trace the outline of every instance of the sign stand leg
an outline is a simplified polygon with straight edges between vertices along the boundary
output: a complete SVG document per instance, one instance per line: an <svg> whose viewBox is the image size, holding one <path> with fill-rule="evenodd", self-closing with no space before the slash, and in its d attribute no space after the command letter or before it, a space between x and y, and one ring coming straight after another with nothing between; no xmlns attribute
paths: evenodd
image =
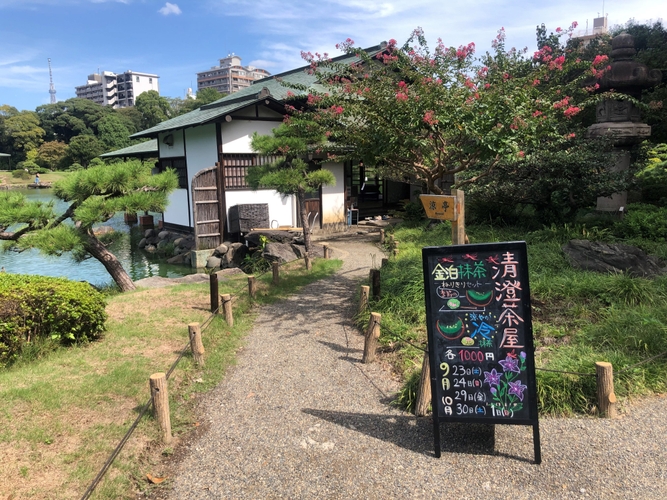
<svg viewBox="0 0 667 500"><path fill-rule="evenodd" d="M535 464L541 464L541 447L540 442L539 423L536 422L533 426L533 430L534 452Z"/></svg>
<svg viewBox="0 0 667 500"><path fill-rule="evenodd" d="M441 457L440 431L439 419L437 416L435 411L433 414L433 421L434 443L434 450L436 459Z"/></svg>

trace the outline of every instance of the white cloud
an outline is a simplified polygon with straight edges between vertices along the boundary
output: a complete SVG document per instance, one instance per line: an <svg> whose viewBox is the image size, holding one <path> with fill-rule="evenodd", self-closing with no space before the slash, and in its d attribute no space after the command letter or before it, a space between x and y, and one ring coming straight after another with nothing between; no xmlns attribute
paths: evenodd
<svg viewBox="0 0 667 500"><path fill-rule="evenodd" d="M178 5L167 2L166 2L164 7L160 8L158 12L166 16L172 14L176 15L180 15L182 12Z"/></svg>

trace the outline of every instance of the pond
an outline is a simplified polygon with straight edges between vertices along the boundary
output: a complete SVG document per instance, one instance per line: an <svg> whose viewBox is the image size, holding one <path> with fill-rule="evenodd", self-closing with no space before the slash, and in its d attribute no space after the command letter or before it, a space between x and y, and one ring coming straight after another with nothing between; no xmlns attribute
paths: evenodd
<svg viewBox="0 0 667 500"><path fill-rule="evenodd" d="M45 256L36 250L29 250L22 252L0 252L0 265L6 272L61 277L77 281L87 281L96 286L103 286L113 283L111 277L99 261L89 258L77 264L68 253L58 257ZM131 225L124 222L123 213L118 213L112 219L100 225L111 227L121 235L108 249L121 261L124 268L133 280L156 276L172 278L185 276L197 271L187 266L168 265L165 258L159 258L138 248L139 241L143 238L145 231L136 224ZM54 201L56 213L63 213L67 207L67 203L58 200L49 189L18 189L31 200L47 202ZM152 213L156 224L161 218L161 214Z"/></svg>

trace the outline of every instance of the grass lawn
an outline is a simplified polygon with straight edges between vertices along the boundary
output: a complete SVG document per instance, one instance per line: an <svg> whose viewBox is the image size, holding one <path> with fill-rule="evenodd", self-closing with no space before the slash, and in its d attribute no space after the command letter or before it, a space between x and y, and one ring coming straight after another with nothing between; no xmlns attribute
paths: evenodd
<svg viewBox="0 0 667 500"><path fill-rule="evenodd" d="M35 361L18 363L0 373L0 498L34 498L47 499L80 498L150 397L148 379L152 373L167 371L188 342L188 323L203 323L209 316L210 295L207 283L140 290L110 297L108 301L108 329L103 340L74 348L59 350ZM229 329L221 316L217 316L202 334L206 355L206 367L195 366L189 351L181 360L169 381L171 420L175 443L167 447L160 444L158 426L151 415L143 419L92 496L105 499L135 498L138 492L149 487L145 474L160 477L159 458L172 452L173 445L197 425L193 407L196 394L214 387L224 376L253 321L253 307L247 299L245 274L220 283L220 293L232 293L242 290L234 305L234 327ZM258 304L272 301L291 293L304 284L328 276L340 266L340 262L317 259L310 274L304 270L302 261L281 268L281 287L270 287L271 273L259 279Z"/></svg>
<svg viewBox="0 0 667 500"><path fill-rule="evenodd" d="M32 175L27 179L23 179L12 176L12 171L6 170L0 170L0 185L6 184L14 186L20 186L24 187L34 183L34 175ZM66 177L70 173L60 171L48 172L40 175L40 181L46 183L53 183Z"/></svg>

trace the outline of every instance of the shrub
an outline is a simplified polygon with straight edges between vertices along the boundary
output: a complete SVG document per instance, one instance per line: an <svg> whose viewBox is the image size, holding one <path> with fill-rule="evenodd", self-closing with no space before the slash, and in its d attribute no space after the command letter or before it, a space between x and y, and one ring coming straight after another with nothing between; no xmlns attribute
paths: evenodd
<svg viewBox="0 0 667 500"><path fill-rule="evenodd" d="M75 282L62 278L0 273L0 364L7 365L16 360L27 343L49 340L65 345L98 339L104 330L106 317L104 297L87 283Z"/></svg>
<svg viewBox="0 0 667 500"><path fill-rule="evenodd" d="M622 238L642 238L654 241L663 241L667 236L667 208L644 204L632 204L628 206L628 210L622 221L617 224L614 229L615 235Z"/></svg>
<svg viewBox="0 0 667 500"><path fill-rule="evenodd" d="M20 179L27 180L31 177L30 173L22 169L20 169L12 171L12 177Z"/></svg>

